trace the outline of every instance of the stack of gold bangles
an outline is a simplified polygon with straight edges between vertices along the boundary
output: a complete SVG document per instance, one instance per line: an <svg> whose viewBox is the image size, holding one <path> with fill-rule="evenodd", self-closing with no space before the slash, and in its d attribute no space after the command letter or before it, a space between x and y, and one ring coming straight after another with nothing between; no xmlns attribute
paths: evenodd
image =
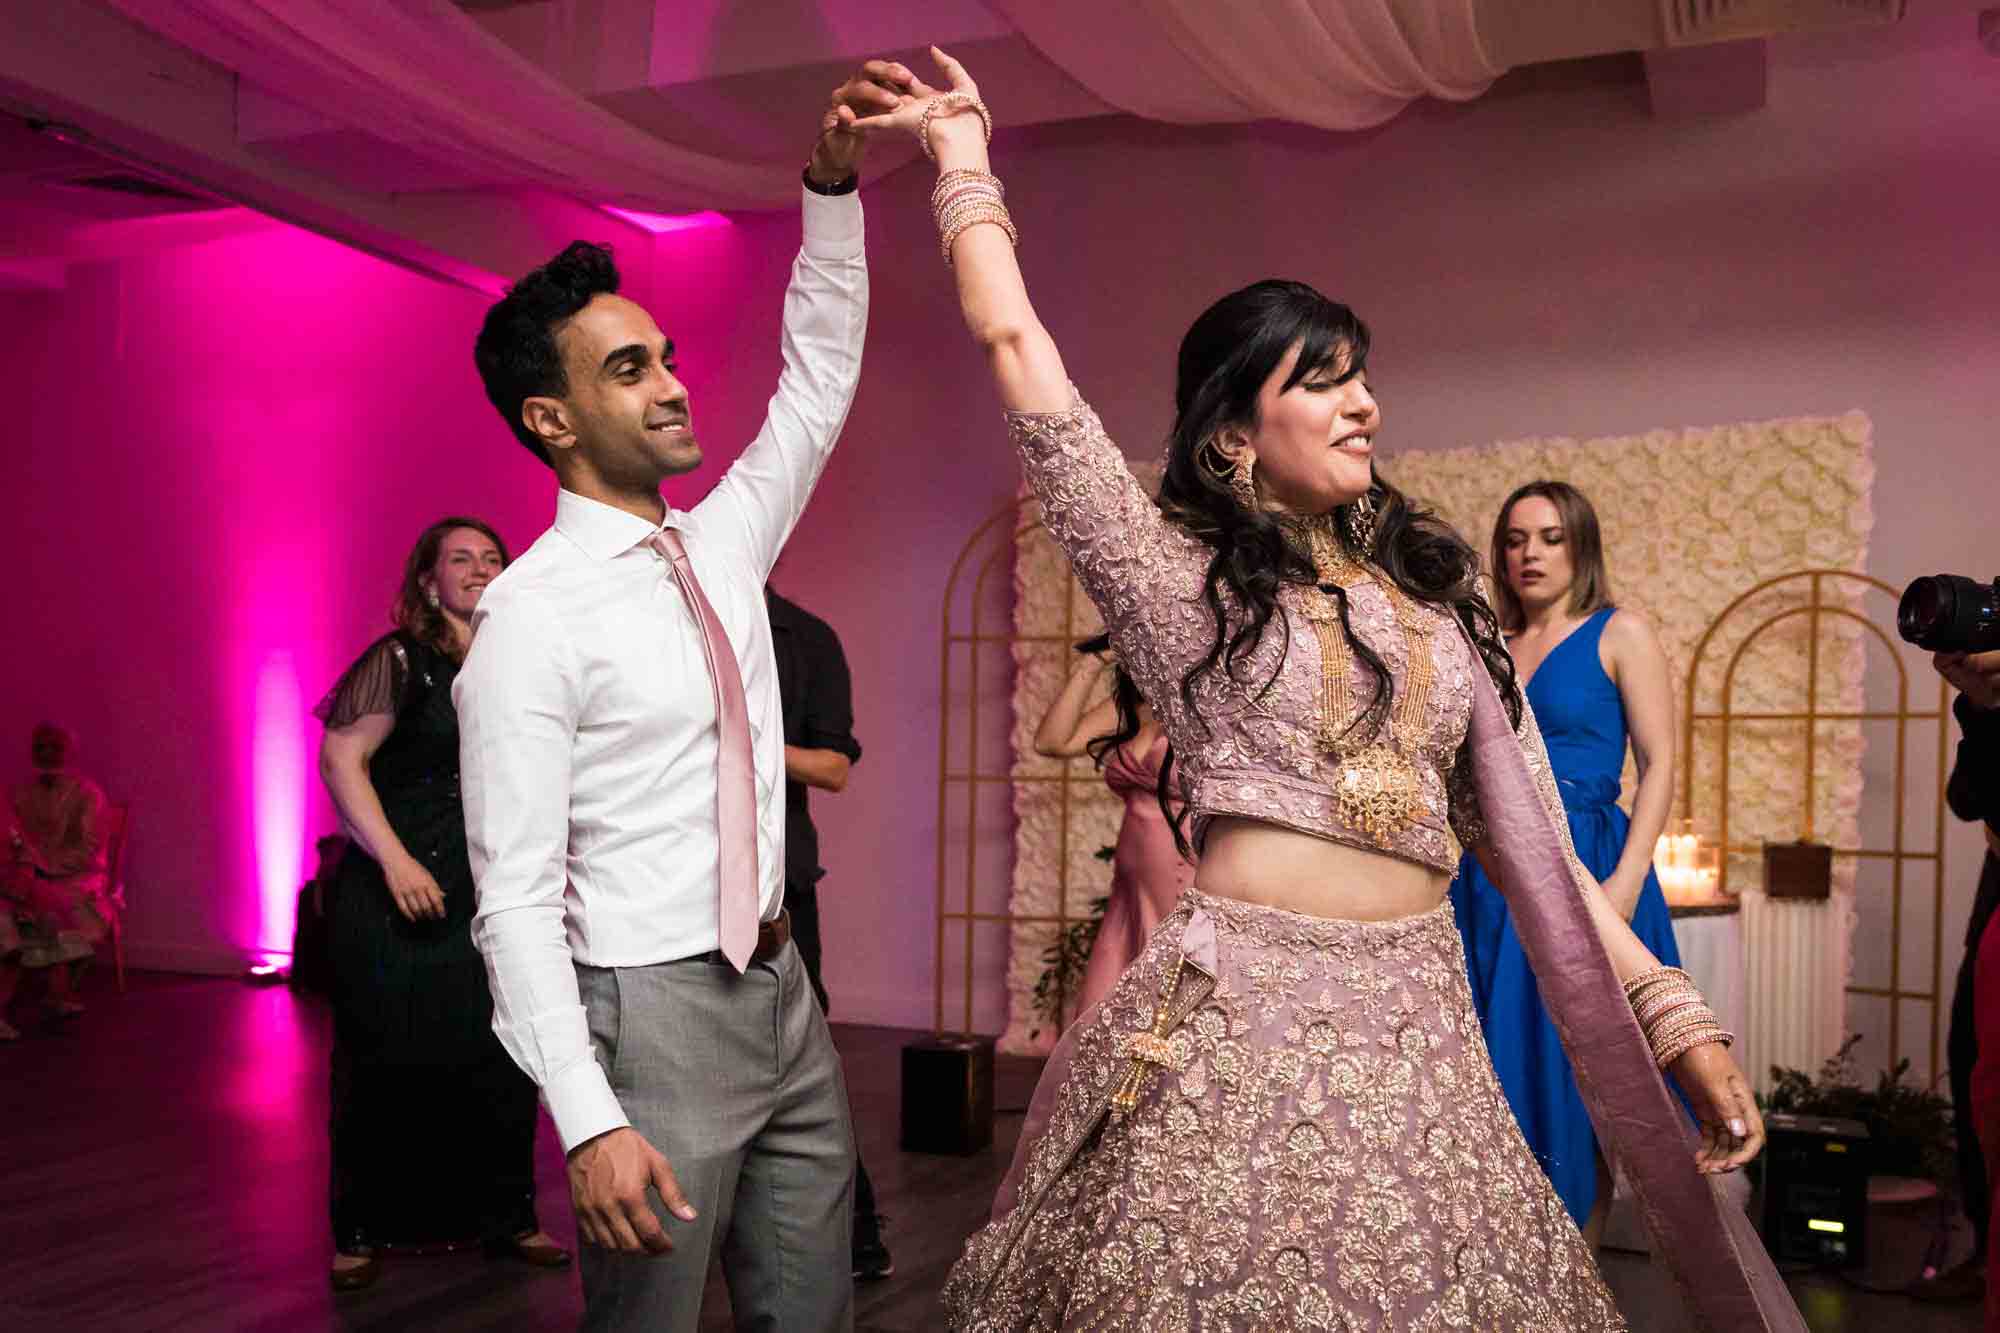
<svg viewBox="0 0 2000 1333"><path fill-rule="evenodd" d="M1708 1006L1690 977L1680 968L1660 967L1637 974L1623 984L1627 998L1654 1054L1657 1066L1664 1070L1693 1047L1716 1042L1728 1047L1734 1040L1734 1035L1723 1030L1713 1010Z"/></svg>
<svg viewBox="0 0 2000 1333"><path fill-rule="evenodd" d="M952 244L964 230L982 223L991 223L1003 228L1011 243L1018 245L1018 233L1004 204L1004 188L998 178L987 172L961 168L941 172L934 190L931 201L944 257L948 265L952 262Z"/></svg>

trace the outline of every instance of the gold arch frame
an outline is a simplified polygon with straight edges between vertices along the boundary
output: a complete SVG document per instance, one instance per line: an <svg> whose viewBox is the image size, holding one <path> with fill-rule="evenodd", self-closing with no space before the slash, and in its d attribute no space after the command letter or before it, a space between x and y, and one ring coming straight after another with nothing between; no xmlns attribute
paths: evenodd
<svg viewBox="0 0 2000 1333"><path fill-rule="evenodd" d="M1698 724L1718 725L1715 795L1720 860L1718 890L1727 886L1731 855L1762 855L1763 844L1730 841L1730 729L1744 722L1801 723L1805 733L1801 837L1813 839L1818 726L1822 722L1896 721L1893 833L1889 848L1834 847L1834 856L1864 860L1892 861L1890 979L1887 988L1845 985L1845 993L1889 1001L1889 1063L1892 1068L1901 1057L1901 1005L1918 1002L1930 1005L1930 1071L1939 1070L1942 993L1946 769L1948 763L1947 686L1939 679L1937 709L1919 712L1910 708L1911 678L1903 656L1907 649L1867 615L1824 601L1827 580L1860 585L1862 593L1879 592L1896 601L1899 590L1872 576L1840 569L1805 569L1767 579L1742 593L1714 618L1695 645L1688 667L1682 717L1682 814L1695 817L1693 742ZM1823 617L1856 622L1883 644L1897 671L1896 709L1829 712L1820 708L1820 630ZM1731 707L1737 670L1750 645L1778 625L1801 616L1808 617L1807 705L1803 712L1736 712ZM1720 687L1720 711L1698 711L1695 698L1701 667L1716 634L1746 604L1763 593L1800 580L1809 580L1807 601L1774 614L1749 629L1726 662ZM1912 850L1906 845L1909 726L1913 722L1938 723L1934 844L1930 851ZM1902 929L1906 863L1929 861L1932 867L1931 990L1904 989Z"/></svg>
<svg viewBox="0 0 2000 1333"><path fill-rule="evenodd" d="M1073 575L1068 579L1060 635L1026 635L990 631L981 619L992 576L1017 552L1023 539L1043 526L1038 517L1022 517L1035 503L1029 498L1010 499L975 528L951 566L943 595L941 619L936 922L934 977L934 1030L937 1035L973 1035L977 925L982 923L1051 924L1059 935L1078 919L1068 914L1070 800L1075 785L1101 781L1094 770L1079 773L1077 760L1065 760L1056 774L1014 774L1010 752L991 771L981 768L979 726L981 703L979 653L983 645L1045 642L1067 644L1076 641L1080 592ZM978 910L979 789L987 784L1059 783L1059 835L1057 911L1053 914L1020 914ZM954 925L962 932L963 1005L959 1027L946 1028L946 961L949 932ZM967 698L962 714L968 726L964 770L952 768L954 649L965 647ZM963 792L962 908L953 906L952 817L954 797ZM964 628L955 628L954 608L962 599L965 604ZM1068 1010L1066 987L1057 996L1059 1016ZM983 544L992 548L973 564Z"/></svg>

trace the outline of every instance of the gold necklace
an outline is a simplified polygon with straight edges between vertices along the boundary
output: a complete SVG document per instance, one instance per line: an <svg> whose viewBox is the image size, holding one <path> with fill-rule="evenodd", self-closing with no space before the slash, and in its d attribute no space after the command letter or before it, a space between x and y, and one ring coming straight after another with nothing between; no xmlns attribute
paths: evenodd
<svg viewBox="0 0 2000 1333"><path fill-rule="evenodd" d="M1428 729L1428 710L1435 678L1431 625L1412 599L1396 583L1345 550L1331 515L1282 523L1288 539L1312 561L1316 582L1303 596L1303 615L1319 643L1321 672L1313 737L1323 753L1338 753L1354 718L1356 702L1351 695L1352 655L1340 617L1338 594L1366 583L1374 584L1389 602L1403 636L1407 665L1400 691L1391 679L1392 699L1387 737L1379 732L1364 745L1340 755L1336 797L1338 818L1384 848L1415 821L1423 800L1422 774L1410 756L1421 752Z"/></svg>

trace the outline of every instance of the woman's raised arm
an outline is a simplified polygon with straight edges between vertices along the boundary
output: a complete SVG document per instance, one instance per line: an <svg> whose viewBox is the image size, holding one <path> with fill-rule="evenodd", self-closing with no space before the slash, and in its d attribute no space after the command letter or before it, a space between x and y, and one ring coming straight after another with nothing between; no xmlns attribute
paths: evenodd
<svg viewBox="0 0 2000 1333"><path fill-rule="evenodd" d="M957 231L948 248L965 327L985 353L1003 406L1010 411L1060 413L1072 408L1072 396L1068 377L1055 343L1041 323L1029 299L1010 233L995 222L980 220ZM975 207L990 172L984 118L976 111L980 92L962 65L933 46L931 50L945 84L940 90L913 78L910 93L896 111L857 119L843 107L841 121L866 133L901 131L926 137L940 172L941 188L933 202L949 204L954 185L960 188L961 203Z"/></svg>

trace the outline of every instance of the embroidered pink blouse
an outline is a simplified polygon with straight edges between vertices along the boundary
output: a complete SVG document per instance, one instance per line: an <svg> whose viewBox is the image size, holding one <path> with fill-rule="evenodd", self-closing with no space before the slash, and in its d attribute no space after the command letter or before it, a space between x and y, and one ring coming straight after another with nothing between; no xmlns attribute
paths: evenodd
<svg viewBox="0 0 2000 1333"><path fill-rule="evenodd" d="M1007 413L1007 424L1048 527L1103 617L1115 651L1161 720L1175 751L1197 847L1216 816L1250 817L1450 872L1458 862L1461 843L1478 839L1476 808L1459 758L1472 710L1473 673L1484 670L1448 613L1416 602L1433 671L1428 705L1414 727L1354 727L1350 741L1329 752L1315 736L1322 686L1321 649L1303 608L1308 589L1287 585L1278 596L1285 615L1272 625L1233 681L1220 670L1205 673L1195 686L1196 710L1190 711L1182 693L1182 679L1213 641L1213 618L1202 597L1212 549L1166 518L1141 487L1095 413L1080 397L1066 413ZM1342 813L1356 804L1342 796L1380 783L1380 767L1366 765L1362 750L1383 744L1410 763L1404 779L1416 784L1410 819L1373 833ZM1381 586L1366 581L1347 590L1352 629L1388 665L1395 700L1411 675L1407 639ZM1349 655L1350 716L1359 716L1375 692L1375 676L1364 661Z"/></svg>

